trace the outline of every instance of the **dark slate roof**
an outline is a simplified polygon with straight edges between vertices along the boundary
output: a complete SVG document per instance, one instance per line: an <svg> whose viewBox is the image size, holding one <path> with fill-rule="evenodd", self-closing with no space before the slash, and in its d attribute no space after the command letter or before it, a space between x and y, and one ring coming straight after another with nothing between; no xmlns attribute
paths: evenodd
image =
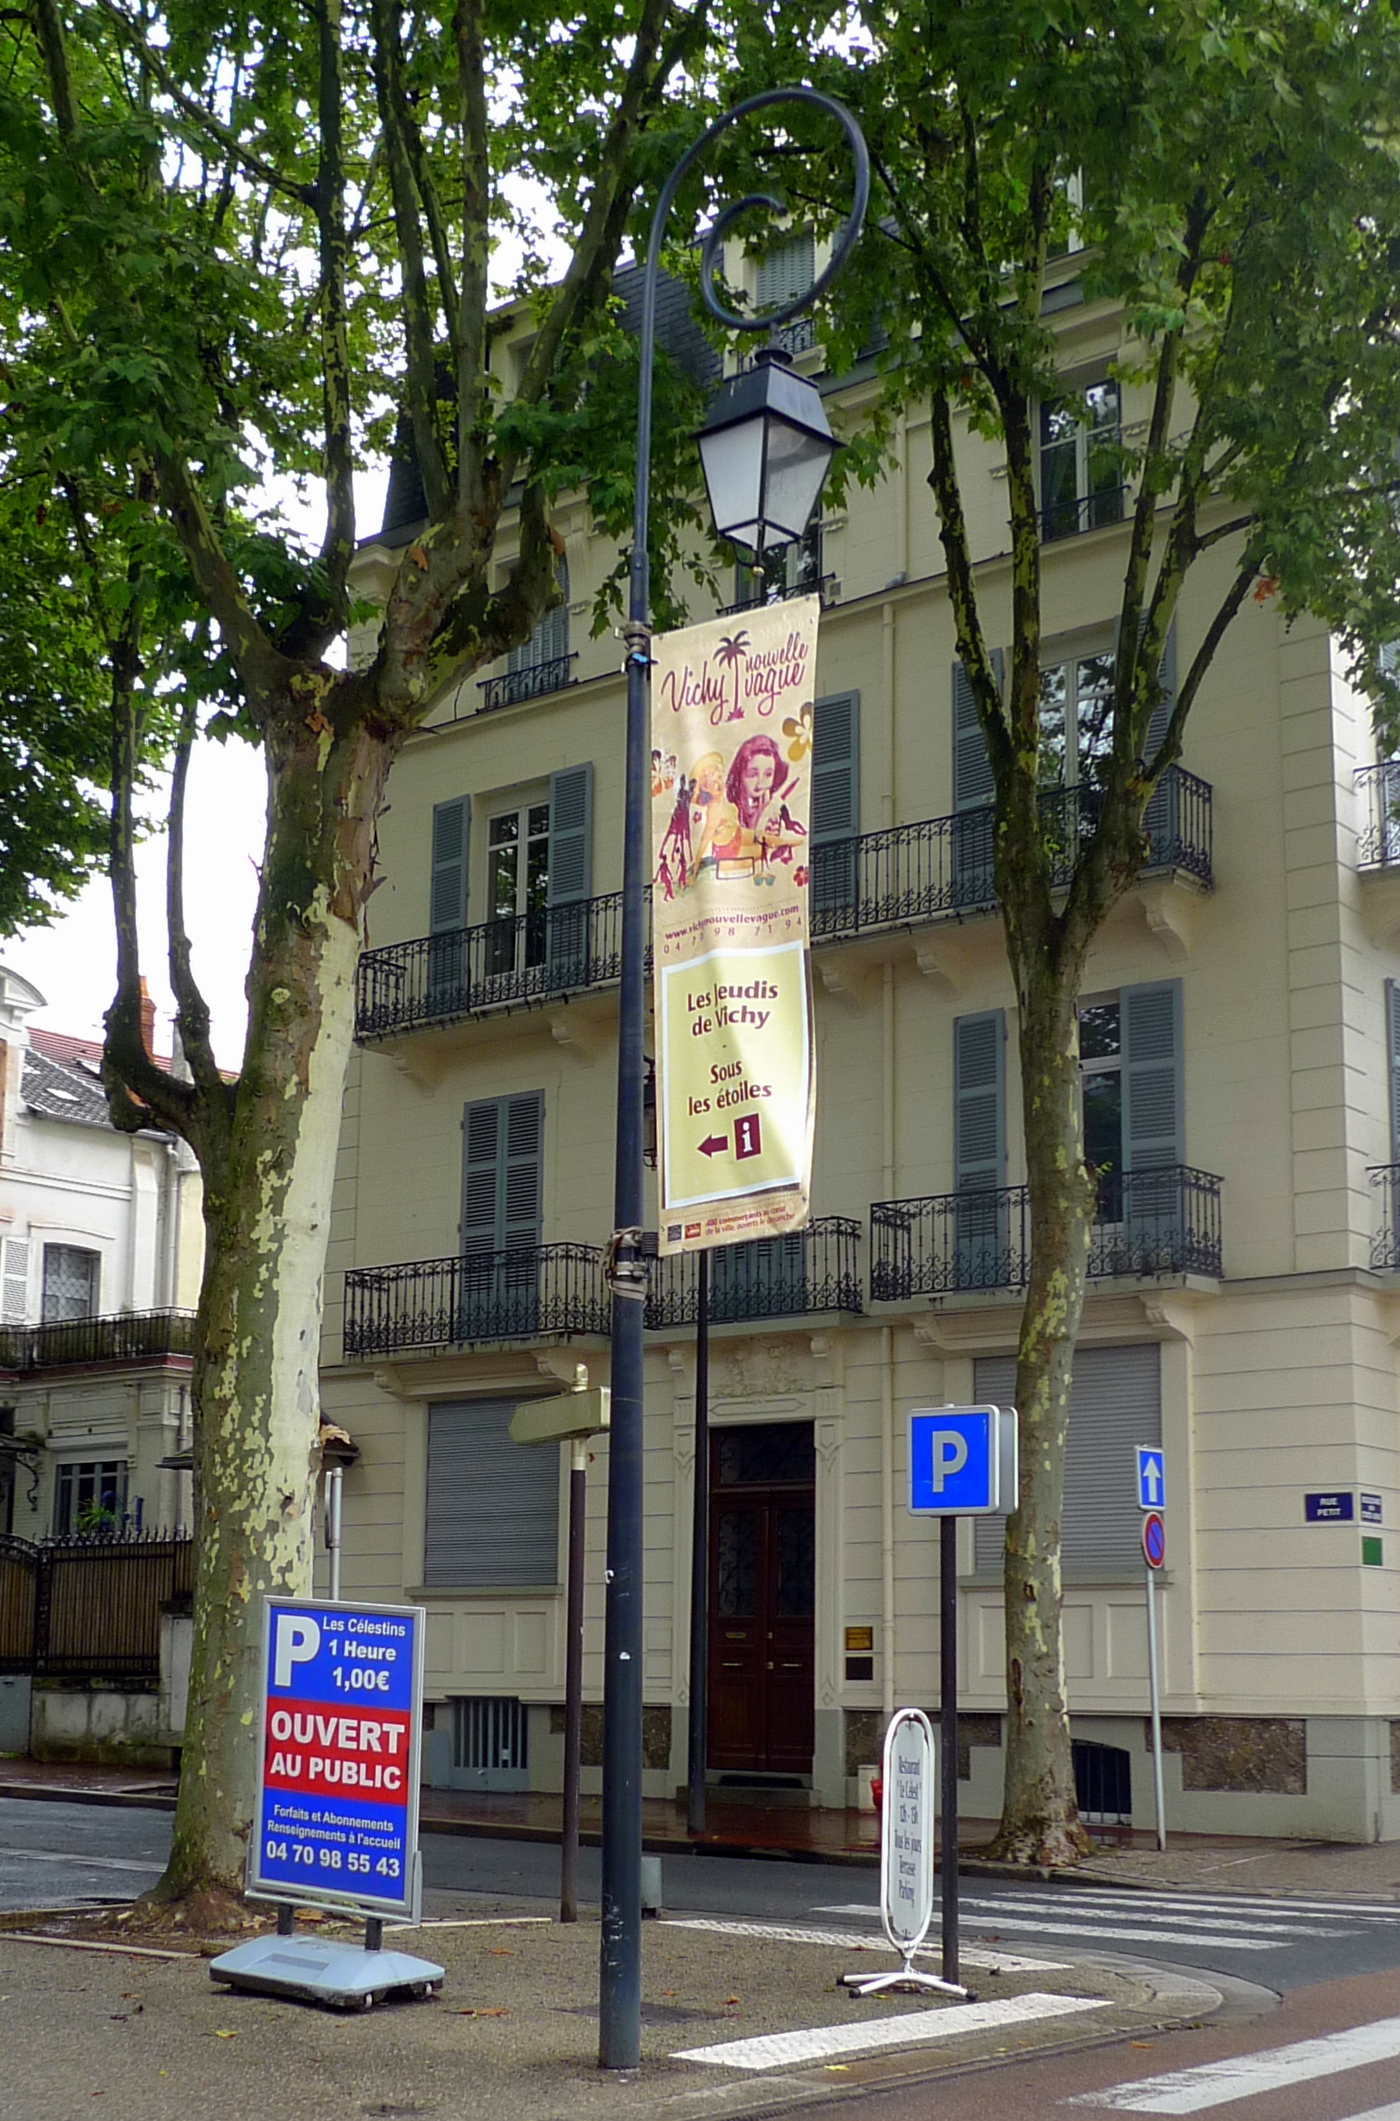
<svg viewBox="0 0 1400 2121"><path fill-rule="evenodd" d="M694 319L694 297L685 283L663 272L659 275L656 325L658 346L666 351L688 377L702 387L717 384L722 372L722 361ZM426 518L427 504L406 421L401 419L395 436L379 541L400 546ZM615 272L612 291L622 301L622 326L635 334L640 328L643 268L633 265ZM451 373L444 367L439 384L440 396L451 396Z"/></svg>
<svg viewBox="0 0 1400 2121"><path fill-rule="evenodd" d="M107 1127L110 1123L106 1098L99 1080L81 1061L61 1062L31 1046L25 1051L22 1084L22 1099L28 1109L40 1116L83 1124Z"/></svg>

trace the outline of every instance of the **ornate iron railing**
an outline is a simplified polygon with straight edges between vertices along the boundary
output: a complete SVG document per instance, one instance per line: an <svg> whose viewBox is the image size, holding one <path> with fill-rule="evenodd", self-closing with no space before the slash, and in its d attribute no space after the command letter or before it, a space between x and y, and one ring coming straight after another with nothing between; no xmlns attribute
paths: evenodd
<svg viewBox="0 0 1400 2121"><path fill-rule="evenodd" d="M1358 861L1361 867L1390 867L1400 865L1400 759L1389 759L1356 771L1356 785L1366 804L1366 817L1358 841Z"/></svg>
<svg viewBox="0 0 1400 2121"><path fill-rule="evenodd" d="M1381 1206L1379 1226L1371 1245L1370 1262L1373 1269L1384 1271L1400 1270L1400 1164L1370 1168L1368 1175L1371 1186L1379 1193Z"/></svg>
<svg viewBox="0 0 1400 2121"><path fill-rule="evenodd" d="M860 1312L864 1306L858 1254L863 1225L850 1217L815 1217L802 1232L715 1248L710 1253L710 1320L722 1323L832 1312ZM650 1264L645 1320L647 1328L672 1328L696 1323L698 1302L698 1260L693 1253L657 1259Z"/></svg>
<svg viewBox="0 0 1400 2121"><path fill-rule="evenodd" d="M990 908L995 903L993 812L981 808L811 848L811 926L814 940L831 939ZM1209 784L1178 766L1166 768L1143 817L1148 846L1146 873L1181 871L1208 887L1212 879L1212 792ZM1090 783L1045 791L1040 798L1042 830L1051 853L1054 882L1068 885L1081 846L1097 826L1099 796Z"/></svg>
<svg viewBox="0 0 1400 2121"><path fill-rule="evenodd" d="M28 1327L0 1327L0 1368L21 1372L81 1364L151 1360L193 1354L194 1314L176 1311L150 1311L50 1322Z"/></svg>
<svg viewBox="0 0 1400 2121"><path fill-rule="evenodd" d="M1013 1290L1026 1287L1031 1252L1028 1187L1017 1186L871 1204L871 1296L886 1301L973 1291ZM1181 1164L1101 1177L1087 1272L1092 1280L1191 1273L1218 1279L1222 1271L1220 1179Z"/></svg>
<svg viewBox="0 0 1400 2121"><path fill-rule="evenodd" d="M754 593L720 609L718 616L727 617L776 603L815 593L819 595L823 608L832 602L837 578L832 572L812 580L773 588L755 589Z"/></svg>
<svg viewBox="0 0 1400 2121"><path fill-rule="evenodd" d="M537 698L559 690L576 681L570 675L570 667L578 658L574 652L526 666L477 683L482 694L481 711L487 711Z"/></svg>
<svg viewBox="0 0 1400 2121"><path fill-rule="evenodd" d="M608 895L427 937L365 953L358 966L356 1036L371 1038L492 1009L532 1003L553 995L616 983L621 969L621 893Z"/></svg>
<svg viewBox="0 0 1400 2121"><path fill-rule="evenodd" d="M1040 512L1041 540L1046 543L1122 521L1125 511L1127 488L1121 484L1102 488L1072 500L1067 498L1047 505Z"/></svg>
<svg viewBox="0 0 1400 2121"><path fill-rule="evenodd" d="M556 1243L351 1271L346 1276L343 1342L346 1358L391 1355L402 1351L576 1333L607 1335L610 1329L609 1302L603 1279L603 1254L597 1246Z"/></svg>
<svg viewBox="0 0 1400 2121"><path fill-rule="evenodd" d="M621 895L616 893L365 952L358 967L356 1036L367 1040L617 982L621 964ZM992 811L978 809L809 848L811 935L818 942L989 910L994 904ZM1148 874L1178 871L1209 887L1212 879L1212 793L1210 785L1177 765L1166 769L1145 813ZM1040 810L1056 883L1068 885L1079 848L1097 824L1098 796L1090 784L1044 792Z"/></svg>

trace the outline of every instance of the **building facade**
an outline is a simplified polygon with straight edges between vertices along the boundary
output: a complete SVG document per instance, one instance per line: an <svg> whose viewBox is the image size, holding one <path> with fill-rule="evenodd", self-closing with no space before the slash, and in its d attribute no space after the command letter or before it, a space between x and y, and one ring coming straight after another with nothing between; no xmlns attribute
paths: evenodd
<svg viewBox="0 0 1400 2121"><path fill-rule="evenodd" d="M1097 1804L1148 1823L1146 1624L1133 1449L1164 1448L1169 1542L1161 1593L1168 1825L1203 1830L1400 1839L1400 1225L1400 856L1388 766L1319 626L1282 627L1270 603L1250 601L1225 638L1148 820L1153 857L1097 938L1081 1007L1087 1148L1104 1172L1074 1388L1064 1536L1065 1644L1075 1740L1113 1787ZM907 1415L916 1407L1009 1400L1027 1245L1015 999L990 889L989 772L959 667L929 486L929 425L912 409L884 484L828 515L776 588L821 587L812 869L818 1113L812 1223L805 1235L715 1255L712 1338L710 1776L740 1791L782 1787L831 1806L855 1800L891 1708L939 1700L937 1532L907 1511ZM592 595L614 559L578 502L558 509L568 589L531 648L444 698L394 769L348 1086L327 1280L324 1409L361 1447L345 1486L345 1590L427 1605L431 1776L463 1786L558 1788L562 1769L566 1453L512 1445L506 1425L520 1400L608 1374L602 1250L611 1222L622 825L623 685L616 642L589 634ZM1146 409L1110 376L1122 320L1083 297L1069 260L1047 298L1082 417L1041 423L1048 805L1070 848L1088 808L1128 532L1112 444ZM647 1304L646 1787L667 1794L684 1780L694 1412L695 1262L661 1263ZM964 1809L998 1812L1005 1703L999 1524L959 1529ZM1003 465L964 429L964 490L989 630L1011 628ZM586 1683L599 1699L607 1444L596 1439L590 1466ZM1195 650L1232 564L1224 544L1187 581L1162 679ZM382 595L412 532L411 513L361 553L362 583ZM858 421L880 380L863 371L824 385L836 421Z"/></svg>
<svg viewBox="0 0 1400 2121"><path fill-rule="evenodd" d="M188 1526L190 1515L189 1473L161 1463L190 1449L191 1332L203 1257L200 1181L194 1157L183 1143L152 1128L130 1136L112 1128L100 1079L100 1047L28 1024L44 997L17 973L0 967L0 1531L33 1541L52 1536Z"/></svg>

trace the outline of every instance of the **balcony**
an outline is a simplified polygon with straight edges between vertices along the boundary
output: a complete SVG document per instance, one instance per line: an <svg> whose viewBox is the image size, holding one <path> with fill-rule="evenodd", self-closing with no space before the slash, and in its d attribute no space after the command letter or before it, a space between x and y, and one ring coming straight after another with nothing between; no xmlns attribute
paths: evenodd
<svg viewBox="0 0 1400 2121"><path fill-rule="evenodd" d="M538 1005L554 997L615 984L621 975L621 894L614 894L365 952L358 966L356 1038L380 1039L498 1009ZM811 850L811 935L817 944L988 912L994 908L992 811L978 809L818 846ZM1144 877L1186 877L1193 887L1209 888L1212 880L1212 792L1209 784L1175 765L1165 771L1144 815L1149 848ZM1096 792L1085 784L1045 792L1040 801L1057 884L1067 885L1080 844L1096 823Z"/></svg>
<svg viewBox="0 0 1400 2121"><path fill-rule="evenodd" d="M717 616L726 617L817 593L824 609L835 600L837 589L837 577L833 574L825 574L819 577L777 587L756 588L752 594L720 609Z"/></svg>
<svg viewBox="0 0 1400 2121"><path fill-rule="evenodd" d="M1127 489L1124 485L1111 485L1078 497L1057 500L1040 511L1041 541L1047 543L1120 522L1124 519Z"/></svg>
<svg viewBox="0 0 1400 2121"><path fill-rule="evenodd" d="M569 653L514 670L493 678L477 681L482 696L480 711L488 711L538 698L562 689L578 681L570 676L571 667L577 660L577 654Z"/></svg>
<svg viewBox="0 0 1400 2121"><path fill-rule="evenodd" d="M876 1301L905 1301L915 1297L1022 1290L1027 1286L1030 1255L1029 1195L1024 1185L873 1204L871 1210L871 1296ZM1222 1271L1219 1177L1177 1165L1106 1176L1100 1183L1098 1208L1091 1234L1088 1273L1091 1280L1191 1274L1217 1279Z"/></svg>
<svg viewBox="0 0 1400 2121"><path fill-rule="evenodd" d="M193 1355L194 1314L175 1311L149 1311L50 1322L28 1327L0 1327L0 1369L21 1375L47 1369L97 1364L146 1362Z"/></svg>
<svg viewBox="0 0 1400 2121"><path fill-rule="evenodd" d="M711 1252L709 1317L713 1324L802 1316L820 1313L862 1311L863 1299L858 1254L862 1225L849 1217L815 1217L802 1232L718 1248ZM651 1263L644 1324L651 1329L695 1325L698 1315L698 1259L694 1253L661 1258Z"/></svg>
<svg viewBox="0 0 1400 2121"><path fill-rule="evenodd" d="M1358 864L1364 869L1392 869L1400 867L1400 759L1390 759L1356 771L1356 787L1365 805L1365 819L1358 840Z"/></svg>
<svg viewBox="0 0 1400 2121"><path fill-rule="evenodd" d="M547 1245L350 1271L346 1276L343 1345L347 1360L493 1342L572 1334L606 1335L610 1329L610 1305L603 1279L603 1254L599 1247L573 1244Z"/></svg>
<svg viewBox="0 0 1400 2121"><path fill-rule="evenodd" d="M1377 1271L1400 1271L1400 1183L1400 1164L1371 1168L1368 1173L1370 1184L1380 1194L1380 1215L1378 1232L1371 1243L1370 1266Z"/></svg>

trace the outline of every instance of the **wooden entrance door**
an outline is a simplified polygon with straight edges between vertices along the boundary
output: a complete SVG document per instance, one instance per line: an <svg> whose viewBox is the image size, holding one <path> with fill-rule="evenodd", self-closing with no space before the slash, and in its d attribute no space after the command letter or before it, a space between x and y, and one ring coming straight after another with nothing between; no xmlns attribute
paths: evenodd
<svg viewBox="0 0 1400 2121"><path fill-rule="evenodd" d="M717 1430L711 1437L709 1765L717 1770L807 1774L811 1771L814 1731L815 1460L811 1424L787 1423Z"/></svg>

